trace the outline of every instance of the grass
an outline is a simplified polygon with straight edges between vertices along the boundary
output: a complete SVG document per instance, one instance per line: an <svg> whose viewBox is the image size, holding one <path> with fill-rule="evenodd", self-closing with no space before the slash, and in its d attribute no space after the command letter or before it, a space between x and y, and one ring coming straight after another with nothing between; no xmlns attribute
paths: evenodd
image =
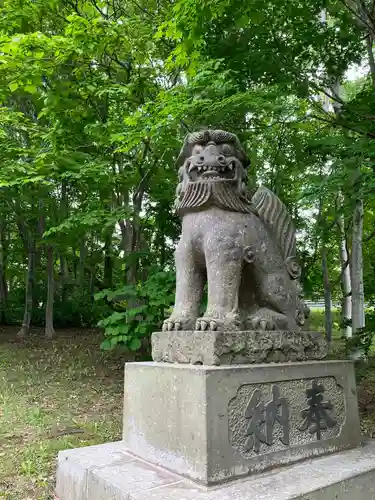
<svg viewBox="0 0 375 500"><path fill-rule="evenodd" d="M122 426L123 365L125 361L123 355L100 352L98 348L100 341L99 335L96 331L75 330L58 332L56 340L46 342L41 331L35 330L26 342L15 341L16 328L9 328L0 330L0 499L15 500L52 500L55 480L56 457L59 450L90 445L120 439ZM357 364L358 391L362 430L365 435L375 437L375 359L370 359L368 363ZM313 312L311 328L322 330L322 316Z"/></svg>
<svg viewBox="0 0 375 500"><path fill-rule="evenodd" d="M324 309L312 309L308 321L308 326L310 330L324 331L325 320L324 313L325 315ZM340 309L332 309L332 323L333 337L337 338L341 336L340 327L341 318L340 317Z"/></svg>
<svg viewBox="0 0 375 500"><path fill-rule="evenodd" d="M343 337L343 333L341 329L341 311L334 307L331 312L332 314L332 343L330 349L330 357L339 358L345 357L345 338ZM312 309L306 327L309 330L322 332L324 335L325 327L325 313L324 309L317 309ZM374 334L368 355L375 358L375 336Z"/></svg>
<svg viewBox="0 0 375 500"><path fill-rule="evenodd" d="M117 355L101 353L98 348L99 342L98 334L93 331L59 332L57 340L47 342L36 330L27 341L22 343L14 341L16 330L10 328L0 332L0 498L12 500L43 500L52 499L55 479L55 460L59 450L90 445L120 439L121 427L124 359Z"/></svg>

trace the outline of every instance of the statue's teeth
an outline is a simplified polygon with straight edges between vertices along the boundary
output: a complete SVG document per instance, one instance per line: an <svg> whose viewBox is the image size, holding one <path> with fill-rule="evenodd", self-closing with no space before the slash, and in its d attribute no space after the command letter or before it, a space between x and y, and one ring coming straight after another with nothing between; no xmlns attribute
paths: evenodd
<svg viewBox="0 0 375 500"><path fill-rule="evenodd" d="M230 170L233 170L233 165L231 162L228 166L229 171Z"/></svg>

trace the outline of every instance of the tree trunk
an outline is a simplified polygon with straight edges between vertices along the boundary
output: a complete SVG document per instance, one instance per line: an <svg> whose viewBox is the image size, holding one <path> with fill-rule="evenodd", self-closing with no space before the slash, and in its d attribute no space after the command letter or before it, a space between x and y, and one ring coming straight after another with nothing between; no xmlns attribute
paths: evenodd
<svg viewBox="0 0 375 500"><path fill-rule="evenodd" d="M331 287L329 277L327 258L327 251L325 246L323 246L322 251L322 265L323 279L324 291L325 313L325 329L327 342L331 343L332 337L332 322L331 299Z"/></svg>
<svg viewBox="0 0 375 500"><path fill-rule="evenodd" d="M45 334L47 338L52 338L55 334L53 323L53 317L54 295L54 271L53 252L53 248L50 244L47 248L47 299L45 313Z"/></svg>
<svg viewBox="0 0 375 500"><path fill-rule="evenodd" d="M360 331L365 325L364 297L363 274L362 238L363 236L363 200L357 200L354 211L353 218L352 248L351 271L352 299L352 327L353 333Z"/></svg>
<svg viewBox="0 0 375 500"><path fill-rule="evenodd" d="M94 300L95 290L95 270L90 269L88 276L88 289L91 302L93 303L95 299Z"/></svg>
<svg viewBox="0 0 375 500"><path fill-rule="evenodd" d="M127 259L130 251L131 229L129 221L122 219L118 221L120 226L121 234L121 241L120 245L123 253L124 265L124 282L127 283L127 271L128 273L127 264Z"/></svg>
<svg viewBox="0 0 375 500"><path fill-rule="evenodd" d="M141 232L141 220L140 215L142 208L144 194L145 190L145 184L141 181L137 192L133 197L133 214L131 228L131 235L130 252L138 252L139 248ZM128 267L127 276L127 284L135 284L137 280L139 264L139 257L134 257L131 263Z"/></svg>
<svg viewBox="0 0 375 500"><path fill-rule="evenodd" d="M60 259L61 286L61 304L64 304L66 300L68 276L69 274L66 256L60 252L59 260ZM61 197L60 206L61 216L62 220L66 220L68 216L68 207L69 199L68 201L67 182L63 179L61 186Z"/></svg>
<svg viewBox="0 0 375 500"><path fill-rule="evenodd" d="M67 292L68 272L68 268L67 261L65 255L61 254L60 255L60 263L61 285L61 304L64 304L66 300L67 296Z"/></svg>
<svg viewBox="0 0 375 500"><path fill-rule="evenodd" d="M347 338L352 337L352 325L351 327L352 318L351 275L350 276L351 267L349 261L349 257L347 249L347 241L345 233L343 218L340 218L338 222L340 233L340 238L339 247L341 267L341 273L342 303L342 313L343 333Z"/></svg>
<svg viewBox="0 0 375 500"><path fill-rule="evenodd" d="M126 262L127 256L130 250L130 225L128 221L124 219L119 219L118 223L120 228L121 234L121 240L120 247L122 252L122 256L124 260L124 282L126 282L126 275L127 269ZM122 208L129 207L129 192L127 189L123 189L115 194L115 200L116 206ZM119 164L119 171L122 176L123 174L123 168L121 158Z"/></svg>
<svg viewBox="0 0 375 500"><path fill-rule="evenodd" d="M81 294L83 295L85 280L85 259L87 254L87 250L84 237L83 236L80 245L79 256L78 275L79 285L81 288Z"/></svg>
<svg viewBox="0 0 375 500"><path fill-rule="evenodd" d="M369 64L373 87L375 87L375 62L373 50L373 36L370 32L366 38L366 42L368 55Z"/></svg>
<svg viewBox="0 0 375 500"><path fill-rule="evenodd" d="M126 283L130 285L131 284L135 284L137 280L138 262L138 258L132 253L137 251L138 243L138 226L136 221L133 217L133 221L131 229L131 261L127 263L126 276ZM129 258L129 254L127 257Z"/></svg>
<svg viewBox="0 0 375 500"><path fill-rule="evenodd" d="M113 228L110 228L104 235L105 240L104 247L104 284L103 282L105 288L112 288L113 268L112 242Z"/></svg>
<svg viewBox="0 0 375 500"><path fill-rule="evenodd" d="M78 260L76 247L74 246L72 247L73 261L73 272L75 284L77 281L78 271L78 267L77 262Z"/></svg>
<svg viewBox="0 0 375 500"><path fill-rule="evenodd" d="M0 324L4 325L7 324L7 285L4 266L1 262L0 265ZM0 259L1 261L1 256Z"/></svg>
<svg viewBox="0 0 375 500"><path fill-rule="evenodd" d="M1 220L0 225L0 324L6 324L7 306L8 287L6 277L7 248L7 242L5 234L5 222Z"/></svg>
<svg viewBox="0 0 375 500"><path fill-rule="evenodd" d="M33 306L33 292L35 277L35 245L34 241L29 242L28 257L28 264L26 277L25 292L25 305L23 321L21 328L17 335L20 338L24 338L29 332L31 322Z"/></svg>

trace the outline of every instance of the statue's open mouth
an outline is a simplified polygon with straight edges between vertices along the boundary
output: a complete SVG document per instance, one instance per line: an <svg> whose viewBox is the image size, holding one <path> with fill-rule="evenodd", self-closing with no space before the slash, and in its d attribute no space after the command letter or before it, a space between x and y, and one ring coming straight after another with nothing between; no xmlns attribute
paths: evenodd
<svg viewBox="0 0 375 500"><path fill-rule="evenodd" d="M218 171L214 170L207 170L201 174L201 177L216 178L222 177L221 176Z"/></svg>
<svg viewBox="0 0 375 500"><path fill-rule="evenodd" d="M188 167L188 172L191 180L198 180L199 178L223 180L231 180L235 178L236 170L235 162L233 161L226 164L219 164L211 165L195 163L191 163Z"/></svg>

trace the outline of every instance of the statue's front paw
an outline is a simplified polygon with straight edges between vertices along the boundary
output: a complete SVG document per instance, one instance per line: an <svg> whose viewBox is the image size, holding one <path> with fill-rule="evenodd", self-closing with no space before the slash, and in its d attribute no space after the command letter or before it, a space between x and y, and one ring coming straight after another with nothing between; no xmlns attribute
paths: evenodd
<svg viewBox="0 0 375 500"><path fill-rule="evenodd" d="M182 330L190 330L193 328L194 324L195 318L188 317L183 315L179 316L172 316L164 321L163 324L162 329L163 331Z"/></svg>
<svg viewBox="0 0 375 500"><path fill-rule="evenodd" d="M162 331L166 331L179 330L181 329L181 324L180 322L169 319L168 319L163 322Z"/></svg>
<svg viewBox="0 0 375 500"><path fill-rule="evenodd" d="M215 320L207 318L200 318L196 321L195 328L197 330L209 330L213 331L218 329L218 324Z"/></svg>
<svg viewBox="0 0 375 500"><path fill-rule="evenodd" d="M197 330L208 330L213 331L218 330L222 331L231 330L241 330L243 325L238 314L231 312L227 313L215 310L211 310L196 321L195 328Z"/></svg>

